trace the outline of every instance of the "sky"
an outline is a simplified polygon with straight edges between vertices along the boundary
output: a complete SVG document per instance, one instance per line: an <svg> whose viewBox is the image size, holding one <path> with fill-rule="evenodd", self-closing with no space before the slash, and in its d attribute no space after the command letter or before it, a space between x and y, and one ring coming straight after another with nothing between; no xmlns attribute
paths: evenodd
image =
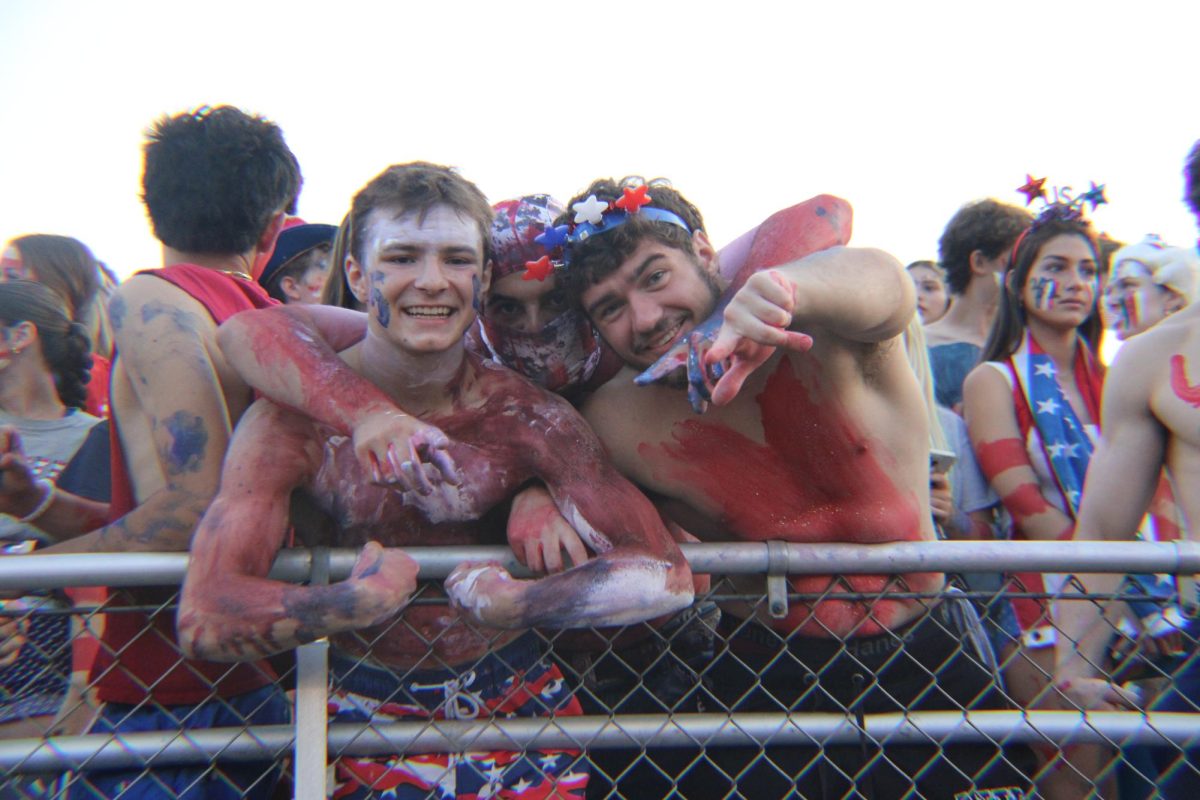
<svg viewBox="0 0 1200 800"><path fill-rule="evenodd" d="M306 182L298 210L307 221L338 223L355 191L389 164L420 159L455 165L493 200L545 191L565 200L599 176L665 176L703 211L710 236L720 246L779 209L822 192L840 195L855 207L854 244L884 248L904 262L933 257L943 225L962 203L989 196L1019 204L1026 172L1077 189L1104 183L1109 202L1092 216L1097 227L1126 242L1155 231L1171 244L1194 244L1197 227L1181 201L1183 159L1200 134L1200 104L1195 103L1200 4L1188 2L840 2L679 2L654 0L556 3L438 2L141 2L69 0L2 0L0 21L0 242L31 231L79 237L120 275L159 265L160 253L139 200L143 132L156 117L202 105L232 104L276 120L301 163Z"/></svg>

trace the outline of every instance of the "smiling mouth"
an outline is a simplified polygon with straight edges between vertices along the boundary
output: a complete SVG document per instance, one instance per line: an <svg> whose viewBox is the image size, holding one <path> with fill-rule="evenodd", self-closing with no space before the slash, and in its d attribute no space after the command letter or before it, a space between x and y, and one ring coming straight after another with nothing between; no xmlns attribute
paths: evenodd
<svg viewBox="0 0 1200 800"><path fill-rule="evenodd" d="M644 342L638 347L639 354L656 353L669 347L676 341L685 322L685 318L680 318L677 322L655 337Z"/></svg>
<svg viewBox="0 0 1200 800"><path fill-rule="evenodd" d="M423 319L445 319L450 317L454 312L453 308L445 306L420 306L416 307L405 307L404 312L406 315Z"/></svg>

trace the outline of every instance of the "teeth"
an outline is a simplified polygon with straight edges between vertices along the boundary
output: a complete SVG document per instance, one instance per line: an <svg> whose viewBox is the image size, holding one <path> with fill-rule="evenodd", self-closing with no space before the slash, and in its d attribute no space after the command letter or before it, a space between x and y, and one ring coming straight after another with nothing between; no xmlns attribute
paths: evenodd
<svg viewBox="0 0 1200 800"><path fill-rule="evenodd" d="M452 308L441 306L443 307L410 307L405 309L405 313L412 316L429 317L448 317L452 312Z"/></svg>

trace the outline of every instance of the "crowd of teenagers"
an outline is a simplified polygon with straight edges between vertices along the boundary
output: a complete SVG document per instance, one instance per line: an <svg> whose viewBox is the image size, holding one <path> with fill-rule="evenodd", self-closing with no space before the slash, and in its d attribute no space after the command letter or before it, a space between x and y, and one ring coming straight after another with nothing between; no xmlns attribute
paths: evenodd
<svg viewBox="0 0 1200 800"><path fill-rule="evenodd" d="M1044 573L791 574L785 603L765 603L765 575L694 572L679 545L713 541L870 545L951 540L1114 541L1187 539L1200 510L1200 374L1200 257L1148 234L1125 244L1095 233L1087 217L1107 201L1102 185L1077 194L1030 175L1009 199L972 200L930 238L931 259L904 266L883 251L850 247L852 206L829 194L763 213L762 223L718 250L699 211L667 179L600 178L566 201L535 193L494 203L456 170L422 161L388 166L361 187L337 226L300 219L301 169L277 124L226 105L161 118L147 131L142 194L164 261L119 283L86 246L69 236L30 234L7 242L0 262L0 541L5 555L191 551L183 587L9 591L0 620L0 738L20 739L285 724L291 719L289 654L301 644L330 640L329 720L349 724L626 714L789 712L840 714L860 731L853 744L770 736L765 743L682 744L333 755L326 792L334 798L957 798L1200 797L1200 752L1171 746L1023 744L1019 739L879 742L862 727L867 714L1004 709L1200 711L1194 598L1165 575L1079 575L1070 583L1096 600L1060 600L1068 576ZM213 763L12 775L0 782L0 797L140 798L279 797L289 793L287 761L218 760ZM507 545L521 573L496 562L460 562L444 581L423 581L408 548ZM277 553L287 547L355 550L350 577L331 581L316 555L311 580L297 585L268 576ZM1200 142L1184 161L1185 200L1200 219ZM1123 344L1109 367L1099 357L1106 326Z"/></svg>

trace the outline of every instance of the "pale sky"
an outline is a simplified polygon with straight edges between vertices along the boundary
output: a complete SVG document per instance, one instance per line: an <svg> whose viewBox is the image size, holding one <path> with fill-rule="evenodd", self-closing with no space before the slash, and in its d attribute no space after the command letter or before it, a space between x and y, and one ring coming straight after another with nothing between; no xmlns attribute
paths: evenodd
<svg viewBox="0 0 1200 800"><path fill-rule="evenodd" d="M1200 106L1195 102L1200 4L1193 2L839 2L658 2L654 0L559 3L437 2L166 2L0 0L0 241L31 231L79 237L121 275L159 264L160 255L139 201L142 132L155 117L203 104L234 104L279 122L306 176L299 214L310 221L337 223L355 191L387 165L421 158L457 166L494 200L542 190L566 199L598 176L666 176L703 211L714 242L722 245L775 210L822 192L841 195L855 206L854 244L883 247L905 262L933 256L944 223L965 201L990 195L1016 204L1026 172L1078 189L1104 182L1110 202L1092 217L1098 228L1127 241L1154 230L1172 244L1193 245L1197 228L1181 202L1183 157L1200 134Z"/></svg>

